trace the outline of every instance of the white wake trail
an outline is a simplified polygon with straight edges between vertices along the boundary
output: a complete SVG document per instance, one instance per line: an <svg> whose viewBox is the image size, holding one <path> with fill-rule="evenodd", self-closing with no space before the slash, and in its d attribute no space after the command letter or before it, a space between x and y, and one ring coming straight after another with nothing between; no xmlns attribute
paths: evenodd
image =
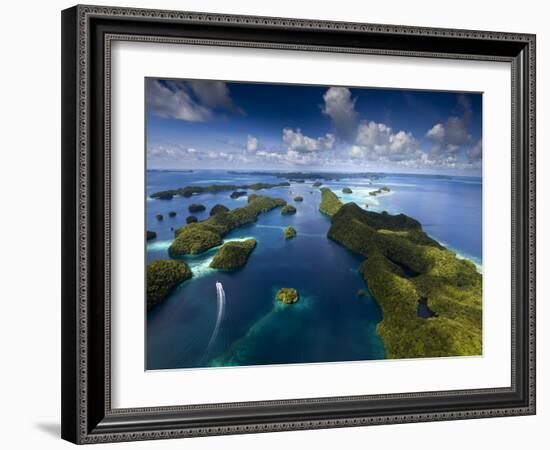
<svg viewBox="0 0 550 450"><path fill-rule="evenodd" d="M218 335L225 308L225 293L221 282L216 282L217 302L218 307L216 323L210 339L203 356L203 360L209 355L211 348L216 340Z"/></svg>

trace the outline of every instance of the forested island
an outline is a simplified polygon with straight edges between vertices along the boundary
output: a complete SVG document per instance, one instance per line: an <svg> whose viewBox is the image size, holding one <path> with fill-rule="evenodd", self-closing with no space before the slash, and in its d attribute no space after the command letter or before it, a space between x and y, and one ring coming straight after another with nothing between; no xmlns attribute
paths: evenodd
<svg viewBox="0 0 550 450"><path fill-rule="evenodd" d="M274 198L252 194L248 196L248 205L233 210L220 212L203 221L195 223L191 223L175 231L176 237L170 246L168 251L171 257L176 257L188 254L196 254L201 253L211 248L222 244L223 238L228 232L245 224L254 222L260 213L269 211L275 208L285 206L287 202L280 198Z"/></svg>
<svg viewBox="0 0 550 450"><path fill-rule="evenodd" d="M365 211L353 203L344 204L340 205L332 216L328 237L367 259L358 268L370 291L382 309L384 319L378 324L377 331L384 342L387 358L401 358L480 355L482 350L482 277L472 262L459 258L425 233L417 220L403 214L394 215ZM424 304L433 313L427 318L418 316L419 303ZM324 197L334 212L336 200L327 193Z"/></svg>
<svg viewBox="0 0 550 450"><path fill-rule="evenodd" d="M210 264L210 267L223 270L233 270L244 266L248 260L250 255L256 246L257 243L255 239L250 239L242 241L232 241L224 244L216 254Z"/></svg>
<svg viewBox="0 0 550 450"><path fill-rule="evenodd" d="M181 188L156 192L149 194L151 198L163 200L171 200L174 196L189 197L193 195L205 193L216 193L226 191L236 191L249 189L255 191L277 187L287 187L291 184L287 182L282 182L280 183L256 183L248 185L239 185L227 184L213 185L201 187L202 186L188 186ZM247 195L245 193L241 195Z"/></svg>

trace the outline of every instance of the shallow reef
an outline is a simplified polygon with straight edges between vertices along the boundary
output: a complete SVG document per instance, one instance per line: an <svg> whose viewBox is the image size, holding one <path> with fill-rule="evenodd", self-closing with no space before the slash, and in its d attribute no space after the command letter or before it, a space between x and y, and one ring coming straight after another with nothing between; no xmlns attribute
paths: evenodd
<svg viewBox="0 0 550 450"><path fill-rule="evenodd" d="M185 262L172 260L157 260L148 264L146 272L147 290L147 309L149 310L154 306L163 301L174 288L180 283L192 277L192 273Z"/></svg>
<svg viewBox="0 0 550 450"><path fill-rule="evenodd" d="M455 254L442 246L426 234L417 220L403 214L395 215L365 211L352 202L342 206L332 218L328 237L367 259L358 268L370 291L382 309L384 319L377 325L377 332L384 342L387 358L406 358L478 355L482 354L482 277L472 262L457 258ZM425 317L418 317L418 304L429 304L431 314Z"/></svg>
<svg viewBox="0 0 550 450"><path fill-rule="evenodd" d="M221 244L224 236L231 231L243 225L256 221L259 214L284 206L287 203L282 199L252 194L248 198L248 202L245 206L228 211L219 213L212 216L206 220L196 223L192 223L176 230L176 237L170 246L168 251L171 257L181 256L187 254L198 254Z"/></svg>
<svg viewBox="0 0 550 450"><path fill-rule="evenodd" d="M226 270L233 270L241 267L245 265L250 255L256 246L257 244L256 239L249 239L242 241L231 241L224 244L218 251L210 264L211 268Z"/></svg>

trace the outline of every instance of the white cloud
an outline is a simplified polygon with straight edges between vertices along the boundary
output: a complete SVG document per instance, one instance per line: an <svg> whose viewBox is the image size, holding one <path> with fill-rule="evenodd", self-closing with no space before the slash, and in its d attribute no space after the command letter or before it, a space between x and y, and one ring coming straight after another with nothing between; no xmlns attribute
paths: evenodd
<svg viewBox="0 0 550 450"><path fill-rule="evenodd" d="M323 96L324 102L323 113L332 119L338 136L346 140L353 140L356 129L357 114L355 110L355 105L356 99L351 98L351 93L349 89L341 87L330 87Z"/></svg>
<svg viewBox="0 0 550 450"><path fill-rule="evenodd" d="M196 160L199 157L195 148L176 145L147 145L147 158L153 160L171 162Z"/></svg>
<svg viewBox="0 0 550 450"><path fill-rule="evenodd" d="M466 151L467 158L471 161L478 161L482 159L482 143L481 139L480 139L473 148L470 149Z"/></svg>
<svg viewBox="0 0 550 450"><path fill-rule="evenodd" d="M186 90L180 89L177 84L172 82L162 83L158 80L148 80L147 99L148 110L154 114L161 117L178 119L186 121L199 122L208 120L213 116L210 110L194 101Z"/></svg>
<svg viewBox="0 0 550 450"><path fill-rule="evenodd" d="M214 81L194 81L149 79L147 83L147 105L150 112L160 117L177 119L192 122L202 122L210 120L214 117L213 109L221 109L240 114L244 114L243 110L234 103L229 94L229 89L225 83Z"/></svg>
<svg viewBox="0 0 550 450"><path fill-rule="evenodd" d="M432 142L432 153L434 158L438 157L445 159L447 155L456 153L465 145L471 143L472 137L468 130L472 112L469 99L463 95L458 96L458 103L463 107L463 113L462 117L454 116L449 117L446 122L435 124L432 128L427 131L425 136Z"/></svg>
<svg viewBox="0 0 550 450"><path fill-rule="evenodd" d="M251 135L248 135L247 139L246 148L247 151L253 153L257 151L258 149L259 143L258 138L255 137Z"/></svg>
<svg viewBox="0 0 550 450"><path fill-rule="evenodd" d="M230 95L229 89L226 83L221 81L190 80L185 82L191 89L202 105L211 108L221 108L235 113L244 114L244 110L235 104Z"/></svg>
<svg viewBox="0 0 550 450"><path fill-rule="evenodd" d="M385 161L403 161L407 159L418 160L421 155L418 142L410 132L401 131L394 133L392 128L383 123L377 123L373 121L368 121L360 124L357 131L356 143L349 150L349 155L354 158L360 158L374 161L378 160Z"/></svg>
<svg viewBox="0 0 550 450"><path fill-rule="evenodd" d="M288 151L303 152L312 152L332 148L335 142L335 138L333 134L326 134L324 137L314 138L309 137L303 134L299 128L295 130L288 128L283 129L282 139L284 143L288 148Z"/></svg>

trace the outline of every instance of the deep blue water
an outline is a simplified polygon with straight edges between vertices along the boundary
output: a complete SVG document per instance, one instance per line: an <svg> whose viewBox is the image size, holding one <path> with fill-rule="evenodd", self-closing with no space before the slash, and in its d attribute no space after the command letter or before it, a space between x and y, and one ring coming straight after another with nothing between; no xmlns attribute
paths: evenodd
<svg viewBox="0 0 550 450"><path fill-rule="evenodd" d="M380 309L371 296L358 297L356 292L366 286L356 271L362 259L325 237L330 225L329 219L319 212L320 192L308 182L257 192L264 195L282 197L297 207L297 215L282 216L279 209L261 215L256 223L234 230L224 240L254 237L258 243L246 266L235 272L219 272L207 267L217 248L200 255L185 257L194 274L192 279L183 283L162 303L149 312L147 320L147 369L192 368L209 366L302 363L382 359L385 355L383 345L376 333L376 325L382 318ZM481 180L476 178L434 178L418 176L387 175L371 185L367 179L348 179L324 183L340 195L343 201L354 201L362 207L368 202L369 210L408 214L421 222L426 232L449 247L481 265L482 209ZM168 258L167 249L173 237L173 229L184 225L189 203L202 203L207 207L205 212L194 214L201 220L207 218L209 209L218 202L232 209L246 204L246 197L234 200L229 197L231 191L169 200L147 200L147 230L157 231L157 238L147 244L147 261ZM272 176L236 175L221 171L197 171L190 173L162 171L147 171L147 193L190 185L237 184L286 181ZM217 317L216 280L222 283L227 298L217 338L209 345ZM300 300L295 305L284 305L273 299L279 287L294 287L300 292ZM289 225L296 228L299 236L287 242L283 237L283 228ZM372 198L367 192L387 185L392 192ZM341 194L344 185L352 188L353 194ZM302 195L305 201L294 204L293 197ZM177 211L175 219L167 216L168 211ZM155 215L164 214L164 221L157 221Z"/></svg>

